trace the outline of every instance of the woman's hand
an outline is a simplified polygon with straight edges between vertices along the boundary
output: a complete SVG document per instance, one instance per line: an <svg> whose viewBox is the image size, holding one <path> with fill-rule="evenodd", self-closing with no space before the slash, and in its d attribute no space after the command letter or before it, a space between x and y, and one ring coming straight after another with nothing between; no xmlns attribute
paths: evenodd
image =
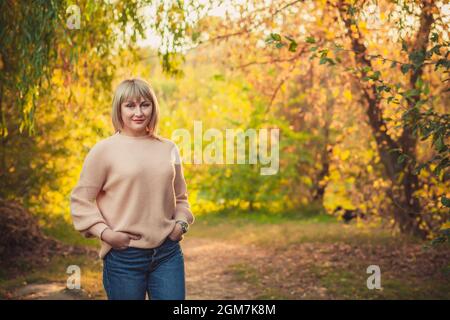
<svg viewBox="0 0 450 320"><path fill-rule="evenodd" d="M112 230L108 228L102 233L101 238L103 240L117 250L123 250L127 248L129 246L130 240L138 240L142 237L141 236L125 232L117 232Z"/></svg>
<svg viewBox="0 0 450 320"><path fill-rule="evenodd" d="M181 225L178 223L176 223L174 228L172 232L169 234L169 238L173 241L178 241L182 240L184 236L183 235L183 231Z"/></svg>

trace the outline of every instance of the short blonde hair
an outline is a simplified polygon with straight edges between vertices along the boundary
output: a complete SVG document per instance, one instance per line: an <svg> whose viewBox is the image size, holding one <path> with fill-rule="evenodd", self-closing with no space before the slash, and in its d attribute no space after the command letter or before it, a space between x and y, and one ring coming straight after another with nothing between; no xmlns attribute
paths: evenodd
<svg viewBox="0 0 450 320"><path fill-rule="evenodd" d="M157 133L159 118L159 105L155 94L149 83L140 78L132 78L122 81L116 88L112 104L112 122L116 132L122 130L124 125L121 113L121 106L124 101L131 99L133 100L141 98L141 97L150 101L152 105L152 112L150 121L146 128L148 135L156 139L161 141L161 137Z"/></svg>

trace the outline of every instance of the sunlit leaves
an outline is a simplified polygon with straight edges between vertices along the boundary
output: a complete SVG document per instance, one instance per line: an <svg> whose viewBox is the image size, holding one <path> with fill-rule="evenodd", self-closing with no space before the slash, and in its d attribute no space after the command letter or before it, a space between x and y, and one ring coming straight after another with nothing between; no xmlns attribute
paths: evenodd
<svg viewBox="0 0 450 320"><path fill-rule="evenodd" d="M441 202L445 207L449 207L450 209L450 198L445 197L447 196L442 196L441 201Z"/></svg>
<svg viewBox="0 0 450 320"><path fill-rule="evenodd" d="M312 44L317 42L316 41L314 37L308 36L306 39L306 43Z"/></svg>
<svg viewBox="0 0 450 320"><path fill-rule="evenodd" d="M296 52L298 45L298 44L292 37L288 36L284 36L288 41L288 43L282 41L282 38L280 34L275 33L271 33L269 37L265 40L266 44L274 44L277 49L279 49L287 45L288 47L288 51L292 52Z"/></svg>

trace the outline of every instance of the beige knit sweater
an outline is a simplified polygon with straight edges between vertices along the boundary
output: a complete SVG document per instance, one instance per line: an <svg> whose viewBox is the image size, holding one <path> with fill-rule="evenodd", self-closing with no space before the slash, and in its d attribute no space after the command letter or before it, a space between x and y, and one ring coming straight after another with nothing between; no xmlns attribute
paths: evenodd
<svg viewBox="0 0 450 320"><path fill-rule="evenodd" d="M161 245L174 228L176 220L182 220L192 224L195 220L190 208L187 196L187 188L183 173L182 163L178 147L175 143L168 139L162 137L162 142L147 136L131 137L118 132L105 139L101 140L92 147L85 158L79 180L72 192L70 198L70 209L75 229L81 232L87 238L100 237L101 232L108 227L113 230L133 233L141 236L140 240L131 240L130 247L145 248L153 248ZM102 260L112 247L102 240L99 256Z"/></svg>

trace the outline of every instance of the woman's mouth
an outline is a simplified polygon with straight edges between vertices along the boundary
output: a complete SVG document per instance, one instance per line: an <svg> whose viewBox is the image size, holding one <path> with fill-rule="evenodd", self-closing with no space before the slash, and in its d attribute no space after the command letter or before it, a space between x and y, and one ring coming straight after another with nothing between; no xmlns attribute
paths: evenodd
<svg viewBox="0 0 450 320"><path fill-rule="evenodd" d="M144 121L144 119L140 119L142 120L132 120L135 122L139 124L143 123Z"/></svg>

